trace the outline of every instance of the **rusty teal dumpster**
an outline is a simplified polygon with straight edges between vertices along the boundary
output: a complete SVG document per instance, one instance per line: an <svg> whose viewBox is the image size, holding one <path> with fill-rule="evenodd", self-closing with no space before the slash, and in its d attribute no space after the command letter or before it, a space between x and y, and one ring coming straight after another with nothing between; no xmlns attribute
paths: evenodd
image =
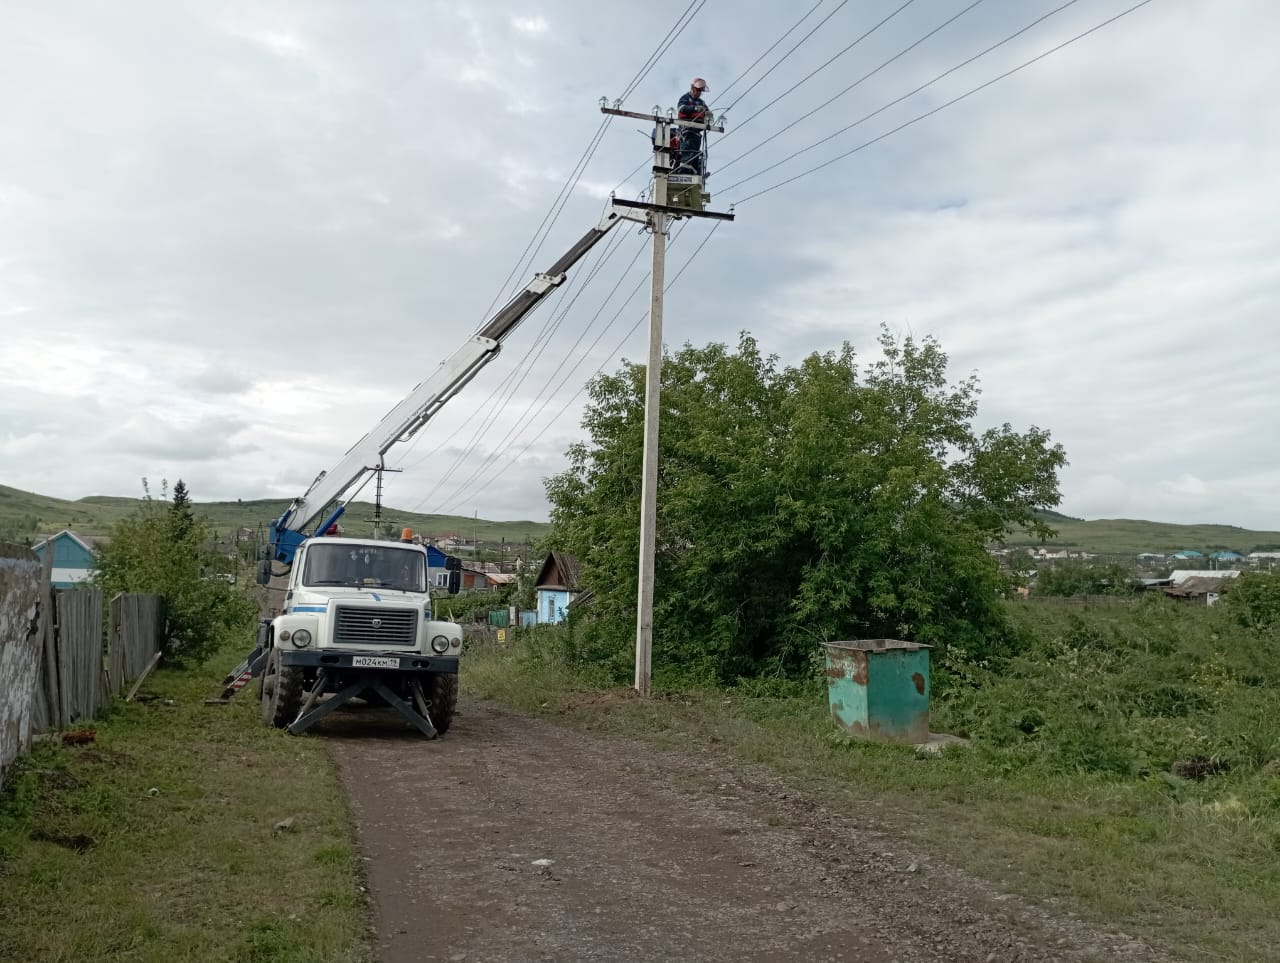
<svg viewBox="0 0 1280 963"><path fill-rule="evenodd" d="M927 743L929 734L929 645L888 639L824 642L830 712L836 723L853 735L869 739L918 744Z"/></svg>

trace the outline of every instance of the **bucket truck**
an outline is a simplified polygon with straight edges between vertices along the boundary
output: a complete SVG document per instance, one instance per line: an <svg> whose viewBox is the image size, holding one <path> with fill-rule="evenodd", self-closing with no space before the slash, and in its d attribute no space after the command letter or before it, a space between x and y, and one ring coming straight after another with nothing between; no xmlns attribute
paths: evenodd
<svg viewBox="0 0 1280 963"><path fill-rule="evenodd" d="M498 354L505 338L566 278L566 272L622 221L647 223L646 212L615 202L604 217L545 272L536 276L434 372L418 385L332 467L322 472L272 525L257 576L261 586L283 581L279 614L260 620L256 644L249 656L227 677L224 699L256 676L263 721L298 735L353 698L388 704L428 738L445 732L453 721L463 634L459 624L434 619L426 548L414 543L335 537L337 523L360 481L379 469L387 452L419 431ZM458 591L460 562L449 558L444 574L448 592Z"/></svg>

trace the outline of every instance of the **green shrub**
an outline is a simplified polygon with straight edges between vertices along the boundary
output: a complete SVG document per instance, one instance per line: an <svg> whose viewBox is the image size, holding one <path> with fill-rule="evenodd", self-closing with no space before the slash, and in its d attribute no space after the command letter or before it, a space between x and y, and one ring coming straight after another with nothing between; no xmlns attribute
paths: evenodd
<svg viewBox="0 0 1280 963"><path fill-rule="evenodd" d="M1011 607L1032 640L1027 651L998 662L977 665L945 660L935 688L937 722L969 734L987 749L1021 765L1034 765L1053 772L1087 771L1136 776L1169 770L1177 760L1204 759L1223 771L1255 772L1280 757L1280 645L1273 634L1242 626L1234 613L1152 599L1140 606L1105 606L1074 612L1022 604Z"/></svg>
<svg viewBox="0 0 1280 963"><path fill-rule="evenodd" d="M199 663L218 645L225 630L232 629L248 639L258 604L218 575L226 562L208 547L213 544L212 530L207 521L194 515L181 480L175 485L173 502L152 498L143 479L145 496L137 509L110 529L108 542L96 549L93 579L109 598L118 593L150 593L164 596L168 632L165 645L166 656L174 663Z"/></svg>

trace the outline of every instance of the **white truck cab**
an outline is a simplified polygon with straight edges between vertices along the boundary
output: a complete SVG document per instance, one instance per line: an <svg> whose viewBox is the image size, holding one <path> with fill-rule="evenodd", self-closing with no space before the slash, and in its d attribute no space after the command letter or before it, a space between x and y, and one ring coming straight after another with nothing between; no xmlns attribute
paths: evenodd
<svg viewBox="0 0 1280 963"><path fill-rule="evenodd" d="M436 735L449 729L456 706L463 629L457 623L435 619L428 577L428 551L413 543L323 536L306 539L298 547L288 578L280 614L263 622L259 641L261 664L259 696L265 723L300 733L352 698L378 699L396 709L425 734ZM456 591L457 559L449 559L450 589Z"/></svg>
<svg viewBox="0 0 1280 963"><path fill-rule="evenodd" d="M463 634L458 624L434 619L427 569L428 554L419 544L327 537L308 539L300 549L291 570L282 613L273 620L273 636L296 649L349 649L354 652L410 653L459 656Z"/></svg>

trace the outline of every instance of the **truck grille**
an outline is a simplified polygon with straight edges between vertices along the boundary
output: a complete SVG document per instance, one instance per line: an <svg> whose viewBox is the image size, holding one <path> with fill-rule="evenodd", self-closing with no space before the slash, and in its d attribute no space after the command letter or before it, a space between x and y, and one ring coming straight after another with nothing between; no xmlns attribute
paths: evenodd
<svg viewBox="0 0 1280 963"><path fill-rule="evenodd" d="M417 639L417 611L410 609L390 609L379 607L344 607L337 608L336 618L335 645L353 644L391 646L415 646Z"/></svg>

